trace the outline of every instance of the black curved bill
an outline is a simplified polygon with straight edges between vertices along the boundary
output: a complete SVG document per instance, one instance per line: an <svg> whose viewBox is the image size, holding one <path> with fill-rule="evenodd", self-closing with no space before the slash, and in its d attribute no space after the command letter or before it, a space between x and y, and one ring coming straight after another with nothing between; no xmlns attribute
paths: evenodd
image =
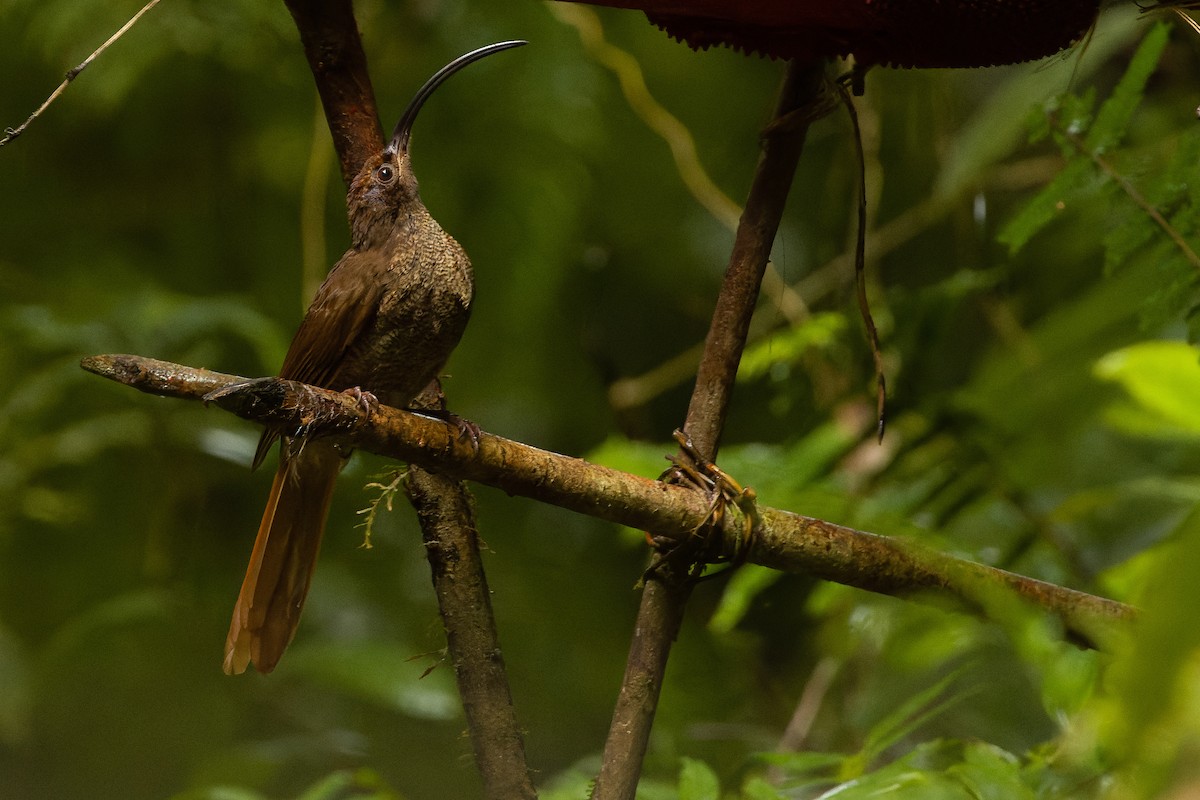
<svg viewBox="0 0 1200 800"><path fill-rule="evenodd" d="M407 150L413 124L420 109L432 93L448 78L466 66L495 53L527 44L525 40L510 40L484 46L458 57L436 72L417 92L404 112L394 131L390 146L398 152Z"/></svg>

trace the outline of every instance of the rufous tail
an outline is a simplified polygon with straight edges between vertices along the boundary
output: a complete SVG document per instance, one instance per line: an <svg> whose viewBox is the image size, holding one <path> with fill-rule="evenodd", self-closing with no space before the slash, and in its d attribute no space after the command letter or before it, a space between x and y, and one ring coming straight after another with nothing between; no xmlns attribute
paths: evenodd
<svg viewBox="0 0 1200 800"><path fill-rule="evenodd" d="M226 674L241 674L251 662L260 673L271 672L294 636L315 566L336 477L343 463L342 457L334 448L311 442L293 458L282 458L259 529L245 578L235 606L226 644L223 668Z"/></svg>

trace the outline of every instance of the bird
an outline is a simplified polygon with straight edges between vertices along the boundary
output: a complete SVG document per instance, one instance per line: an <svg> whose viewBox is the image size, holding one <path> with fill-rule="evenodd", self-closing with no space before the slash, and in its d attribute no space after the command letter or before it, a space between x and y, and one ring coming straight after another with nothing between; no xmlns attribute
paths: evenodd
<svg viewBox="0 0 1200 800"><path fill-rule="evenodd" d="M489 44L456 58L430 77L409 103L383 150L369 157L352 180L347 195L352 243L321 284L292 340L277 377L354 394L370 408L371 401L403 408L436 378L465 331L474 294L473 266L462 247L433 220L420 198L409 150L413 122L427 99L445 80L466 66L492 54L526 44L522 39ZM313 574L336 478L350 453L335 444L267 428L261 436L252 466L257 469L278 439L282 439L279 464L234 609L225 647L223 669L226 674L242 674L251 662L259 673L271 672L294 637Z"/></svg>

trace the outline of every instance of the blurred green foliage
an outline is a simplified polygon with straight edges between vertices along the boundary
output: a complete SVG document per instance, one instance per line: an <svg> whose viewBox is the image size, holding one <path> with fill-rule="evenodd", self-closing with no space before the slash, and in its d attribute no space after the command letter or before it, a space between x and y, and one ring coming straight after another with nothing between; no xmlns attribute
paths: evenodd
<svg viewBox="0 0 1200 800"><path fill-rule="evenodd" d="M868 159L871 292L892 388L888 438L873 443L871 369L853 300L850 262L857 165L842 112L813 127L775 252L775 266L808 305L786 315L778 296L764 296L720 464L772 505L931 545L1019 572L1140 604L1144 622L1114 654L1076 651L1048 621L1005 606L993 622L750 567L698 588L668 675L640 796L645 798L946 797L1181 797L1200 782L1200 683L1194 576L1200 571L1200 369L1194 348L1198 266L1195 260L1200 144L1194 116L1200 37L1129 7L1107 12L1086 46L1040 64L977 71L872 71L859 104ZM341 185L326 176L321 230L300 227L306 178L337 173L294 29L282 3L228 5L176 0L155 9L0 156L0 759L0 796L18 798L470 797L479 794L414 521L401 509L378 517L371 551L354 528L381 460L359 455L344 474L304 625L276 674L229 679L220 673L220 647L270 477L246 471L256 431L210 409L138 395L81 373L79 356L126 351L255 376L274 371L303 308L301 242L323 241L328 265L346 244ZM615 78L586 54L576 33L541 5L448 0L403 5L364 0L357 9L386 126L432 69L480 43L519 36L532 42L516 56L478 66L427 104L413 140L425 204L473 256L479 283L477 310L446 387L454 409L492 432L650 475L662 469L691 384L672 378L635 406L610 405L605 391L617 378L635 381L701 340L733 236L686 192L666 147L627 106ZM639 535L479 487L479 514L506 660L543 798L584 797L622 670L644 548ZM697 54L670 41L634 13L602 13L606 36L639 60L651 93L686 125L715 184L735 200L744 197L782 65L721 50ZM10 0L0 6L0 124L15 125L141 3Z"/></svg>

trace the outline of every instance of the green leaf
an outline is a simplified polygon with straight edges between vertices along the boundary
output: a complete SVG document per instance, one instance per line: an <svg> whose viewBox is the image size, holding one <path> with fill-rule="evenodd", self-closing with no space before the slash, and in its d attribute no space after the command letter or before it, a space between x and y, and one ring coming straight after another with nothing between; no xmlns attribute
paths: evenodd
<svg viewBox="0 0 1200 800"><path fill-rule="evenodd" d="M931 767L931 762L945 757L945 751L949 749L949 743L935 741L921 744L901 758L873 772L857 776L840 784L824 793L821 798L836 798L840 800L878 800L881 796L894 800L976 800L958 781Z"/></svg>
<svg viewBox="0 0 1200 800"><path fill-rule="evenodd" d="M1059 145L1065 157L1072 158L1080 156L1078 149L1063 133L1078 136L1084 134L1094 122L1097 98L1095 86L1090 86L1081 95L1065 94L1046 106L1047 121L1052 135Z"/></svg>
<svg viewBox="0 0 1200 800"><path fill-rule="evenodd" d="M810 773L817 773L839 767L848 757L838 753L802 752L770 752L755 754L754 758L756 762L779 768L794 777L806 776Z"/></svg>
<svg viewBox="0 0 1200 800"><path fill-rule="evenodd" d="M748 779L743 785L741 793L742 800L786 800L786 796L768 782L760 777L755 776Z"/></svg>
<svg viewBox="0 0 1200 800"><path fill-rule="evenodd" d="M594 463L634 474L648 476L657 476L669 465L664 455L678 448L674 444L638 442L619 435L612 435L586 454L586 458Z"/></svg>
<svg viewBox="0 0 1200 800"><path fill-rule="evenodd" d="M997 236L999 242L1008 246L1010 253L1015 253L1023 248L1031 238L1066 210L1075 197L1100 183L1090 162L1079 158L1069 161L1065 168L1012 219L1003 227Z"/></svg>
<svg viewBox="0 0 1200 800"><path fill-rule="evenodd" d="M931 686L908 699L872 727L860 752L863 766L867 765L885 750L945 711L955 703L972 693L963 691L939 701L939 697L945 694L951 685L960 675L962 671L955 671Z"/></svg>
<svg viewBox="0 0 1200 800"><path fill-rule="evenodd" d="M1191 130L1176 138L1170 161L1160 168L1147 171L1142 177L1141 191L1148 203L1164 212L1170 224L1186 239L1195 233L1195 209L1200 199L1196 194L1200 187L1200 132ZM1185 278L1194 278L1194 268L1183 257L1174 243L1168 241L1159 225L1142 209L1138 207L1125 195L1118 195L1120 207L1114 209L1115 223L1103 236L1106 272L1110 273L1122 265L1152 240L1163 240L1171 251L1171 255L1181 260Z"/></svg>
<svg viewBox="0 0 1200 800"><path fill-rule="evenodd" d="M785 329L749 346L745 351L739 366L737 381L744 382L754 380L768 374L777 365L795 363L807 350L826 348L836 341L847 328L846 318L842 313L826 312L813 315L803 323Z"/></svg>
<svg viewBox="0 0 1200 800"><path fill-rule="evenodd" d="M701 761L689 758L682 758L679 782L679 800L719 800L720 788L718 779L714 771Z"/></svg>
<svg viewBox="0 0 1200 800"><path fill-rule="evenodd" d="M1144 92L1146 83L1155 70L1167 42L1169 26L1159 22L1143 39L1118 85L1102 105L1089 127L1084 111L1090 104L1087 98L1065 97L1057 104L1048 107L1047 115L1059 115L1059 125L1077 137L1086 129L1082 144L1087 153L1078 153L1070 143L1063 146L1069 160L1063 170L999 231L998 241L1007 245L1011 253L1017 252L1038 232L1069 207L1078 197L1099 185L1101 180L1090 158L1090 153L1101 154L1121 141Z"/></svg>
<svg viewBox="0 0 1200 800"><path fill-rule="evenodd" d="M1037 795L1025 781L1020 760L1003 749L984 742L970 742L965 745L963 762L948 767L947 774L964 786L974 800L1032 800Z"/></svg>
<svg viewBox="0 0 1200 800"><path fill-rule="evenodd" d="M400 796L386 785L379 775L368 769L338 771L322 779L298 796L297 800L399 800Z"/></svg>
<svg viewBox="0 0 1200 800"><path fill-rule="evenodd" d="M1200 628L1194 624L1196 575L1200 575L1200 511L1194 511L1177 529L1174 540L1160 547L1152 558L1144 596L1138 602L1143 612L1133 638L1109 674L1115 702L1106 716L1106 740L1115 752L1143 759L1146 771L1166 776L1173 764L1186 762L1188 750L1200 737L1200 724L1190 709L1196 698L1194 680L1200 646Z"/></svg>
<svg viewBox="0 0 1200 800"><path fill-rule="evenodd" d="M718 633L727 633L735 628L748 611L754 599L761 593L774 584L783 576L783 572L751 564L742 567L734 573L721 596L718 607L709 622L709 629Z"/></svg>
<svg viewBox="0 0 1200 800"><path fill-rule="evenodd" d="M1117 383L1123 387L1137 406L1160 422L1162 435L1200 435L1200 358L1195 347L1179 341L1150 341L1113 351L1095 362L1094 374L1101 379Z"/></svg>
<svg viewBox="0 0 1200 800"><path fill-rule="evenodd" d="M1110 96L1102 105L1085 139L1085 145L1091 152L1102 153L1120 141L1124 136L1135 111L1142 100L1147 82L1156 69L1169 37L1170 25L1159 21L1142 40L1123 76Z"/></svg>

